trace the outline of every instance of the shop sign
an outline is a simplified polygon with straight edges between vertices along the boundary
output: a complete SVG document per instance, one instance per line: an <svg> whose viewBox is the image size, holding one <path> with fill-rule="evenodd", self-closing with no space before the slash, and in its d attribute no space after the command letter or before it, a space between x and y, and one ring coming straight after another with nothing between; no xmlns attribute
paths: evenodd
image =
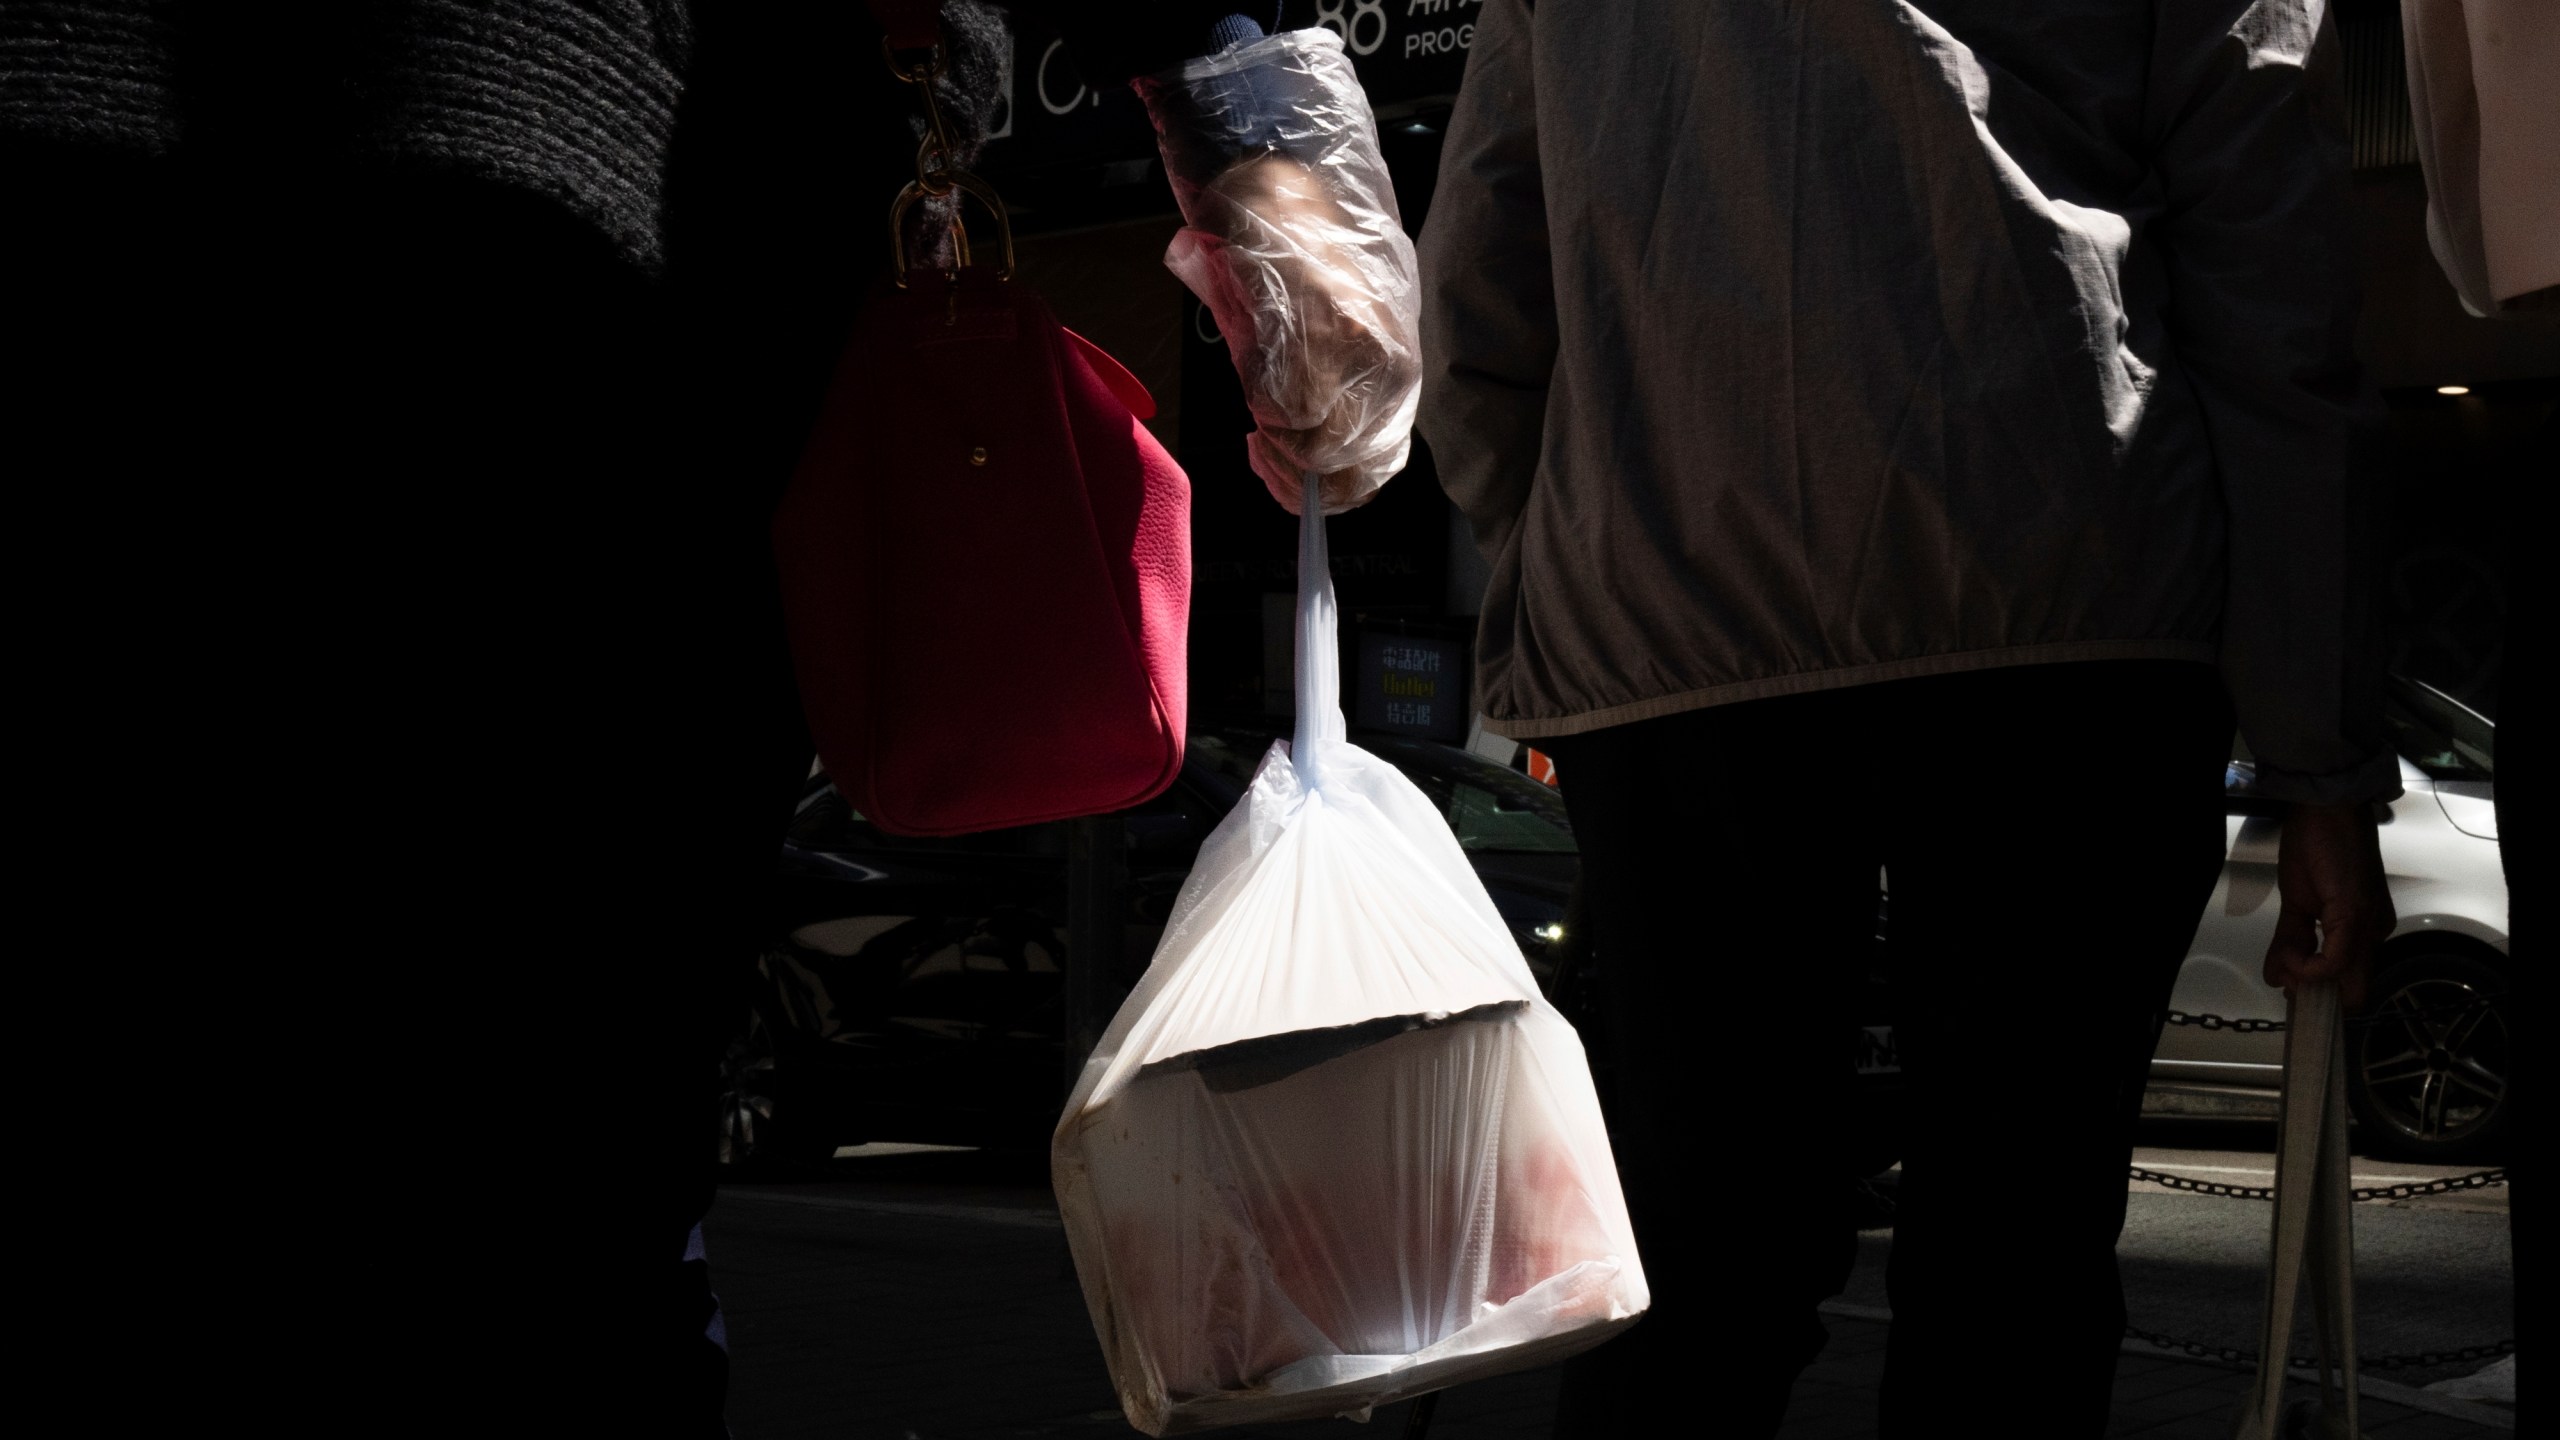
<svg viewBox="0 0 2560 1440"><path fill-rule="evenodd" d="M1363 630L1360 635L1353 721L1360 727L1453 742L1464 741L1471 717L1461 641Z"/></svg>
<svg viewBox="0 0 2560 1440"><path fill-rule="evenodd" d="M1480 0L1285 0L1280 14L1282 29L1326 27L1341 37L1374 107L1384 107L1456 93L1481 10Z"/></svg>
<svg viewBox="0 0 2560 1440"><path fill-rule="evenodd" d="M990 172L1080 164L1114 167L1104 183L1136 183L1150 178L1144 165L1156 156L1155 135L1142 107L1127 86L1096 86L1085 81L1064 41L1042 26L1023 24L1001 65L998 107L991 118L989 138L1009 141L989 152ZM1451 97L1457 91L1480 11L1480 0L1285 0L1279 10L1282 29L1325 28L1340 36L1374 108L1386 109Z"/></svg>

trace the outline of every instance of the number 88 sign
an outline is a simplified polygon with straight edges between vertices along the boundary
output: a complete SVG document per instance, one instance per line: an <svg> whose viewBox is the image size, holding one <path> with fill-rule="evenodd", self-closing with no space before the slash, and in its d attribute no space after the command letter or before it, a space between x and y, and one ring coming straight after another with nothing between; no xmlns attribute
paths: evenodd
<svg viewBox="0 0 2560 1440"><path fill-rule="evenodd" d="M1389 23L1381 0L1316 0L1316 25L1334 30L1353 54L1365 56L1375 53L1386 41Z"/></svg>

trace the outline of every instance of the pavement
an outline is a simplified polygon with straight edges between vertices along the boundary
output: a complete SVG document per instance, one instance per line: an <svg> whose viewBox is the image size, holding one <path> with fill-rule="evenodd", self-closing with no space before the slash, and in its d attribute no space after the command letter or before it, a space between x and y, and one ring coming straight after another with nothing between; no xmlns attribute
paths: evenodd
<svg viewBox="0 0 2560 1440"><path fill-rule="evenodd" d="M729 1422L738 1440L825 1436L833 1440L982 1440L1134 1435L1117 1409L1037 1158L885 1145L846 1150L835 1163L800 1175L725 1185L705 1230L734 1352ZM2217 1344L2252 1345L2265 1210L2248 1202L2164 1193L2135 1194L2124 1262L2135 1323ZM2396 1287L2360 1283L2363 1349L2372 1354L2405 1340L2434 1349L2498 1336L2439 1333L2456 1319L2487 1324L2509 1312L2485 1277L2503 1269L2504 1219L2472 1208L2386 1220L2388 1205L2358 1206L2359 1253L2402 1254L2379 1230L2423 1221L2427 1236ZM1831 1344L1799 1381L1783 1437L1794 1440L1871 1436L1890 1316L1882 1307L1880 1266L1890 1231L1863 1234L1858 1274L1827 1313ZM2129 1341L2119 1365L2112 1435L2225 1440L2250 1373ZM2431 1440L2509 1435L2513 1417L2500 1407L2436 1396L2416 1387L2459 1370L2366 1378L2362 1428L2378 1440ZM1429 1430L1433 1440L1528 1440L1548 1434L1555 1404L1556 1372L1543 1368L1445 1391ZM1240 1428L1236 1440L1404 1436L1408 1406L1384 1408L1361 1430L1341 1420ZM1982 1377L1987 1433L1999 1432L2000 1357L1986 1350ZM2153 1148L2141 1162L2165 1170L2179 1153L2199 1167L2214 1156ZM2393 1328L2413 1303L2431 1334ZM2426 1279L2455 1261L2452 1281ZM1712 1384L1699 1395L1711 1420Z"/></svg>

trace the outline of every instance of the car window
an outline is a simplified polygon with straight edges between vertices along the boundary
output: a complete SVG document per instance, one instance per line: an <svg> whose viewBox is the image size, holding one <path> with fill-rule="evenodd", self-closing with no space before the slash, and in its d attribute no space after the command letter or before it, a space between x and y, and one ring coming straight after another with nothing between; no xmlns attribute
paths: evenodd
<svg viewBox="0 0 2560 1440"><path fill-rule="evenodd" d="M1464 750L1429 742L1380 736L1360 738L1362 743L1398 766L1443 811L1462 847L1470 852L1576 853L1578 849L1560 794L1553 788Z"/></svg>
<svg viewBox="0 0 2560 1440"><path fill-rule="evenodd" d="M1187 737L1187 758L1213 775L1233 784L1239 792L1248 786L1275 737L1255 731L1233 730L1210 732L1196 732Z"/></svg>
<svg viewBox="0 0 2560 1440"><path fill-rule="evenodd" d="M1127 844L1133 856L1155 864L1187 861L1229 808L1215 797L1203 794L1185 779L1180 779L1159 795L1128 810L1122 817Z"/></svg>
<svg viewBox="0 0 2560 1440"><path fill-rule="evenodd" d="M2387 677L2384 693L2383 716L2395 749L2435 780L2494 780L2494 724L2431 686L2395 674Z"/></svg>
<svg viewBox="0 0 2560 1440"><path fill-rule="evenodd" d="M1506 794L1463 780L1452 780L1444 809L1463 848L1472 851L1557 853L1576 853L1577 847L1568 825L1540 810L1519 803L1516 795Z"/></svg>
<svg viewBox="0 0 2560 1440"><path fill-rule="evenodd" d="M2432 687L2395 673L2385 679L2382 709L2387 735L2393 749L2435 779L2488 781L2494 778L2495 724ZM2232 758L2244 776L2243 785L2254 780L2254 758L2243 736L2234 735Z"/></svg>
<svg viewBox="0 0 2560 1440"><path fill-rule="evenodd" d="M2265 797L2257 788L2255 763L2248 760L2234 760L2225 767L2224 788L2227 815L2260 818L2279 818L2285 810L2281 803Z"/></svg>

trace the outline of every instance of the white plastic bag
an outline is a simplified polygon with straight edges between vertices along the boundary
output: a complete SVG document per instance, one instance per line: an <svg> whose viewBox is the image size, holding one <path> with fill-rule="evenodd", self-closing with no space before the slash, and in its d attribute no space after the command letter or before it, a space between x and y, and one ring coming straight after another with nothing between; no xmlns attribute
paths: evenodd
<svg viewBox="0 0 2560 1440"><path fill-rule="evenodd" d="M1226 339L1257 427L1247 446L1252 464L1279 503L1295 512L1303 471L1320 473L1324 510L1335 514L1365 500L1406 465L1420 381L1418 266L1380 150L1373 115L1340 39L1327 29L1279 33L1135 82L1158 130L1167 173L1187 224L1169 248L1165 262L1206 305Z"/></svg>
<svg viewBox="0 0 2560 1440"><path fill-rule="evenodd" d="M1087 1062L1052 1142L1056 1192L1092 1316L1128 1419L1151 1436L1232 1424L1367 1413L1376 1404L1563 1357L1632 1324L1649 1299L1580 1038L1546 1001L1440 812L1398 769L1346 742L1337 696L1333 601L1318 507L1307 503L1302 523L1297 735L1267 755L1245 798L1208 838L1150 968Z"/></svg>

